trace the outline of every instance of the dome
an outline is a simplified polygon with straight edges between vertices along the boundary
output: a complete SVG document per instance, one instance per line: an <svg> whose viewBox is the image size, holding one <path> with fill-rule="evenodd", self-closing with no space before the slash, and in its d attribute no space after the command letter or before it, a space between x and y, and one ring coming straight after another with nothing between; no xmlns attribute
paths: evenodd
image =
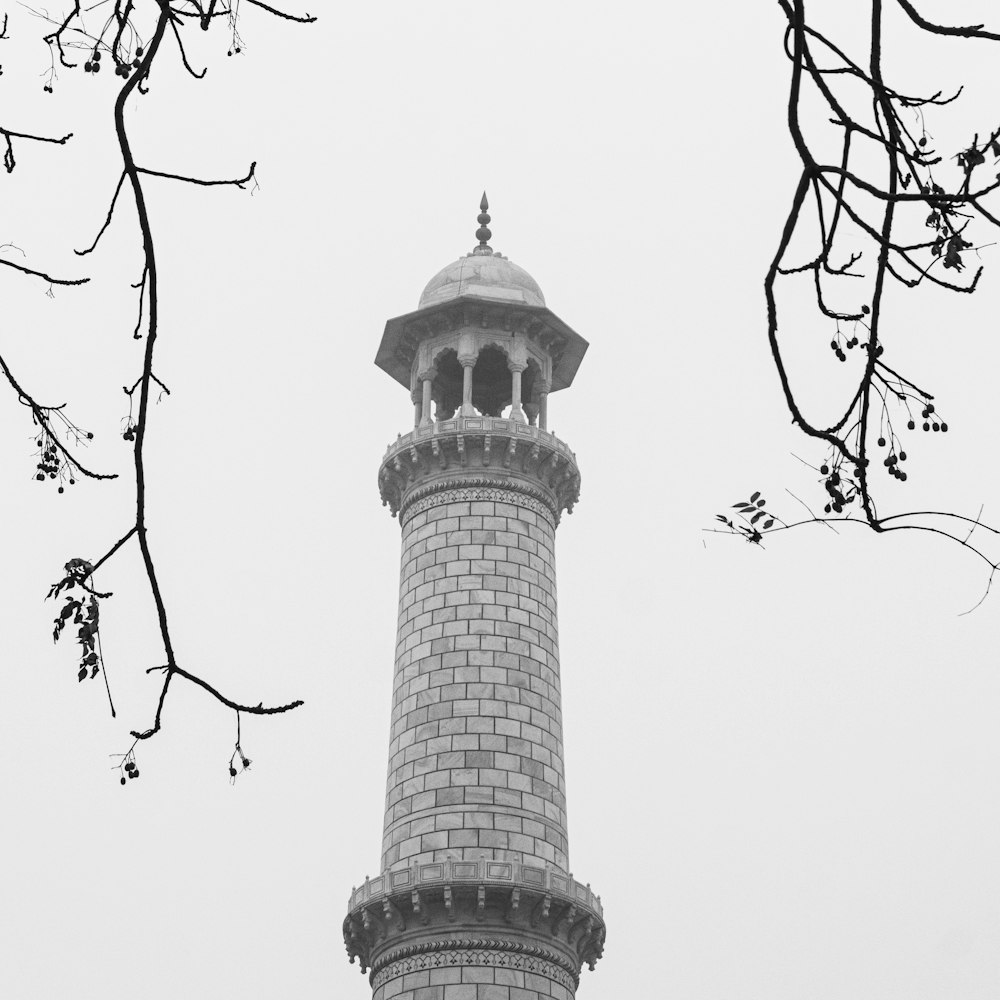
<svg viewBox="0 0 1000 1000"><path fill-rule="evenodd" d="M432 278L421 295L418 308L422 309L464 296L471 296L508 303L545 307L544 296L537 282L522 268L495 252L474 252L448 265Z"/></svg>
<svg viewBox="0 0 1000 1000"><path fill-rule="evenodd" d="M471 252L444 267L425 286L416 311L387 321L376 357L375 363L409 391L414 388L415 369L423 342L444 328L454 331L455 312L461 313L462 324L502 325L509 333L512 324L509 309L496 310L496 305L531 311L529 336L537 336L542 349L551 359L550 392L565 388L571 384L588 345L584 339L548 309L541 288L529 273L491 248L487 197L483 192L475 234L478 244ZM461 388L460 401L464 395L464 373L453 371L457 376L456 385Z"/></svg>

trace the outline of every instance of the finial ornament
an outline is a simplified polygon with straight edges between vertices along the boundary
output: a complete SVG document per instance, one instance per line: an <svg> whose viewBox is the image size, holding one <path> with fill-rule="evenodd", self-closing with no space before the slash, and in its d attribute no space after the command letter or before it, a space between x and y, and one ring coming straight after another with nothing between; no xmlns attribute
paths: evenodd
<svg viewBox="0 0 1000 1000"><path fill-rule="evenodd" d="M477 218L479 225L475 235L479 241L479 245L473 249L473 254L478 255L492 255L494 251L489 245L489 241L492 235L491 230L487 228L491 218L487 211L489 206L485 190L480 203L480 213Z"/></svg>

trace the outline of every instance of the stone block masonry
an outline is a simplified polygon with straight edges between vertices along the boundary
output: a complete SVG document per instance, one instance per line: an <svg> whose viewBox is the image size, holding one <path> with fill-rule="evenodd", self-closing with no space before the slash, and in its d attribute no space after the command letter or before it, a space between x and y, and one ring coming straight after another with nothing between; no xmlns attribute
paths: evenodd
<svg viewBox="0 0 1000 1000"><path fill-rule="evenodd" d="M573 1000L574 992L539 975L506 970L463 966L459 968L440 969L410 973L375 990L372 1000Z"/></svg>
<svg viewBox="0 0 1000 1000"><path fill-rule="evenodd" d="M383 870L431 861L485 857L568 868L554 553L554 519L520 503L517 491L504 489L505 501L455 500L455 490L435 494L443 501L403 519L400 597L382 863Z"/></svg>

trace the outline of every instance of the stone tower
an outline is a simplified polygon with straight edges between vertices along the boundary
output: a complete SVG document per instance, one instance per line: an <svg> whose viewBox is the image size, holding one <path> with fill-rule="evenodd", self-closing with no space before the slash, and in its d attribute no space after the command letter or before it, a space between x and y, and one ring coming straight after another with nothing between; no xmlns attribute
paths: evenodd
<svg viewBox="0 0 1000 1000"><path fill-rule="evenodd" d="M546 429L548 394L570 386L588 344L546 307L541 290L528 273L491 248L485 193L476 234L479 246L435 275L422 294L417 311L388 321L375 363L411 392L415 426L387 449L378 474L382 500L399 519L402 531L400 594L381 872L352 891L343 930L349 958L369 974L375 1000L573 1000L584 963L592 969L602 953L605 931L600 898L571 874L568 860L553 534L563 511L573 511L581 479L573 452Z"/></svg>

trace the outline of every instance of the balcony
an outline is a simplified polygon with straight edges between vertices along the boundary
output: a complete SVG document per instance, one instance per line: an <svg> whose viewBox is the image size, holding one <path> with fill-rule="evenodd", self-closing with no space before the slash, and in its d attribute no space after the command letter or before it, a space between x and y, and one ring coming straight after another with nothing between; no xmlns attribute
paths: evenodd
<svg viewBox="0 0 1000 1000"><path fill-rule="evenodd" d="M438 490L493 486L520 491L537 500L547 507L554 525L564 509L570 513L579 498L580 475L575 456L568 446L551 433L537 426L508 418L477 415L454 417L420 426L400 436L387 449L379 470L379 487L383 502L396 517L415 498Z"/></svg>

